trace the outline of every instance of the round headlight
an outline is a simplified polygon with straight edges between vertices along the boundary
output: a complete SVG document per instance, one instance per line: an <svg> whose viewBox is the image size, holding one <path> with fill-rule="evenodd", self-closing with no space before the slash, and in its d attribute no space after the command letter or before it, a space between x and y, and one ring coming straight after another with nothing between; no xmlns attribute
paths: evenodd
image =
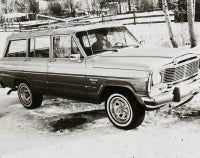
<svg viewBox="0 0 200 158"><path fill-rule="evenodd" d="M152 84L155 85L156 85L162 82L162 76L160 72L158 71L154 71L152 75Z"/></svg>

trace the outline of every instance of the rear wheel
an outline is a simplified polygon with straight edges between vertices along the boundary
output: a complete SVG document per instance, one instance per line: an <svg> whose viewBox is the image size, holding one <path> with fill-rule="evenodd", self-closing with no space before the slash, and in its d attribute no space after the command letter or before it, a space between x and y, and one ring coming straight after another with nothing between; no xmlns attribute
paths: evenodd
<svg viewBox="0 0 200 158"><path fill-rule="evenodd" d="M33 109L39 107L41 105L43 98L44 97L40 94L37 94L32 91L30 87L27 83L20 83L18 87L18 96L21 103L25 108L29 109Z"/></svg>
<svg viewBox="0 0 200 158"><path fill-rule="evenodd" d="M106 101L106 110L109 118L112 123L117 127L123 129L130 129L135 128L140 125L143 121L145 116L145 111L144 107L140 106L135 100L132 95L131 95L124 93L114 93L110 95Z"/></svg>

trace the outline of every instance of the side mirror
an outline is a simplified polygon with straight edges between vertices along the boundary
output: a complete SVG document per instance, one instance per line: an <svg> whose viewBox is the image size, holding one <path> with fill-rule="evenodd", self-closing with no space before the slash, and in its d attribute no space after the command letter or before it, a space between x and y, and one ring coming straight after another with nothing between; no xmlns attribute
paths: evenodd
<svg viewBox="0 0 200 158"><path fill-rule="evenodd" d="M81 61L80 58L81 60L81 55L79 54L71 54L70 56L70 60L73 61L81 62Z"/></svg>

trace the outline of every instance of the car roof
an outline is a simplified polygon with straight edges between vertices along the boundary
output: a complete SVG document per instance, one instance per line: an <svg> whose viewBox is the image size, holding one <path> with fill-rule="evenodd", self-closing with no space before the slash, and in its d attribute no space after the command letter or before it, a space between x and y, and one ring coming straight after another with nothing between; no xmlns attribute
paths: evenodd
<svg viewBox="0 0 200 158"><path fill-rule="evenodd" d="M123 25L113 25L97 24L99 25L95 24L97 25L90 25L78 26L72 27L56 28L58 29L54 28L52 30L52 28L40 30L37 30L29 32L25 32L15 33L9 36L8 35L8 40L27 39L25 38L34 37L45 36L66 34L72 34L78 32L92 30L101 28L118 27Z"/></svg>

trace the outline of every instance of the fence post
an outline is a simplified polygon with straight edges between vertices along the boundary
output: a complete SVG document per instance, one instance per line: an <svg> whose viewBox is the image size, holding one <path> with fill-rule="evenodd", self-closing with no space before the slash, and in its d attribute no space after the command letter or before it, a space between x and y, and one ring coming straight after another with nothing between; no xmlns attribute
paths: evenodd
<svg viewBox="0 0 200 158"><path fill-rule="evenodd" d="M4 26L5 24L5 32L7 32L7 23L5 21Z"/></svg>
<svg viewBox="0 0 200 158"><path fill-rule="evenodd" d="M134 24L135 26L136 24L136 15L134 10L133 12Z"/></svg>
<svg viewBox="0 0 200 158"><path fill-rule="evenodd" d="M22 26L19 22L19 30L21 33L22 27Z"/></svg>

